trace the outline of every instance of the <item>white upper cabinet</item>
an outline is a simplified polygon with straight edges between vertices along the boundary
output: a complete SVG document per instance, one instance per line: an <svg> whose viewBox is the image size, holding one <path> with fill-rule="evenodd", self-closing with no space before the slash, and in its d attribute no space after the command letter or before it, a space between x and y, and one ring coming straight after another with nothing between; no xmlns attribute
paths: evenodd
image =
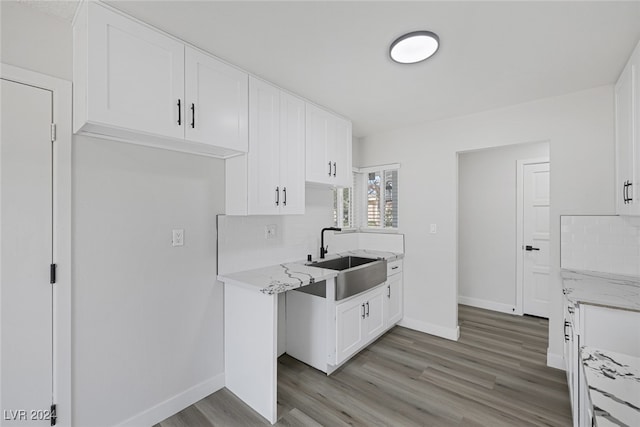
<svg viewBox="0 0 640 427"><path fill-rule="evenodd" d="M194 153L225 157L247 151L248 75L214 58L187 46L178 40L96 2L83 2L74 25L74 131L124 140L129 142Z"/></svg>
<svg viewBox="0 0 640 427"><path fill-rule="evenodd" d="M311 104L307 103L306 108L306 178L308 182L344 187L351 186L352 156L351 151L352 143L351 126L350 122Z"/></svg>
<svg viewBox="0 0 640 427"><path fill-rule="evenodd" d="M283 188L283 196L282 213L291 214L304 214L305 210L305 106L304 100L281 91L280 102L280 184Z"/></svg>
<svg viewBox="0 0 640 427"><path fill-rule="evenodd" d="M185 52L185 68L186 79L185 83L186 115L186 139L239 151L244 152L248 151L248 127L247 123L248 99L248 93L247 74L193 48L187 46Z"/></svg>
<svg viewBox="0 0 640 427"><path fill-rule="evenodd" d="M624 69L615 87L616 172L616 212L621 215L640 215L640 45L639 43Z"/></svg>
<svg viewBox="0 0 640 427"><path fill-rule="evenodd" d="M304 101L258 79L250 78L249 103L249 152L245 155L226 160L226 214L231 215L258 215L303 214L305 209L305 105Z"/></svg>

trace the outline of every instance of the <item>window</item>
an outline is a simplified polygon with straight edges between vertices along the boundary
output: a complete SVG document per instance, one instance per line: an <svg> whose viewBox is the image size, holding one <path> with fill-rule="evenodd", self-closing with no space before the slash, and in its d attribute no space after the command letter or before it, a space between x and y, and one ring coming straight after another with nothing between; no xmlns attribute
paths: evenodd
<svg viewBox="0 0 640 427"><path fill-rule="evenodd" d="M352 188L335 189L334 206L334 221L337 226L344 228L379 229L398 228L398 180L399 164L394 164L376 167L364 168L354 171Z"/></svg>

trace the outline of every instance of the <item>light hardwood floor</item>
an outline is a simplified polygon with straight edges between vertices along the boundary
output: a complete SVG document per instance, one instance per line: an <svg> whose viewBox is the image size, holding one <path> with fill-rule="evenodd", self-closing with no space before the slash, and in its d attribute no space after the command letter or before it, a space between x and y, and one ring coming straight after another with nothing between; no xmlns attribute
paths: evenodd
<svg viewBox="0 0 640 427"><path fill-rule="evenodd" d="M492 426L571 426L571 416L565 372L546 367L548 320L528 316L520 317L459 305L460 340L455 342L399 327L394 328L329 377L286 355L278 360L278 426ZM160 427L197 426L261 426L269 424L224 388L155 426Z"/></svg>

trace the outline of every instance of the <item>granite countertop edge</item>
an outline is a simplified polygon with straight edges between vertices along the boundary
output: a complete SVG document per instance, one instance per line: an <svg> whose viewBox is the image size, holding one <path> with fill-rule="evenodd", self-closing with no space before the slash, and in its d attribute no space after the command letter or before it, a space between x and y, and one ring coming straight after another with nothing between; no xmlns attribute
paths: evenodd
<svg viewBox="0 0 640 427"><path fill-rule="evenodd" d="M635 276L628 276L613 274L580 270L566 269L561 269L561 275L563 282L563 292L570 302L578 304L586 304L618 309L636 311L640 311L640 278Z"/></svg>
<svg viewBox="0 0 640 427"><path fill-rule="evenodd" d="M632 425L633 421L640 418L640 358L592 347L585 346L580 349L580 360L585 376L589 402L592 407L596 425L608 425L612 423L618 425Z"/></svg>
<svg viewBox="0 0 640 427"><path fill-rule="evenodd" d="M226 274L217 275L218 280L227 283L244 285L249 288L253 288L267 295L274 295L338 276L338 271L316 267L304 261L295 261L249 270ZM379 251L364 249L360 249L326 255L325 261L347 255L381 259L385 259L389 262L404 258L404 254L384 251Z"/></svg>

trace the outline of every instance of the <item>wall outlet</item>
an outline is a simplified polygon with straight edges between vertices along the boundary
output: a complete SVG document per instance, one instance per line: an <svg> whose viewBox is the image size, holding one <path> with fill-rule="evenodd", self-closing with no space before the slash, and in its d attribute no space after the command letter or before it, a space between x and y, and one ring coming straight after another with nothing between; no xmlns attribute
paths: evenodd
<svg viewBox="0 0 640 427"><path fill-rule="evenodd" d="M172 246L176 247L177 246L183 246L184 244L184 230L182 229L175 229L173 230L172 231Z"/></svg>
<svg viewBox="0 0 640 427"><path fill-rule="evenodd" d="M437 232L437 224L430 224L430 233L432 234L436 234Z"/></svg>
<svg viewBox="0 0 640 427"><path fill-rule="evenodd" d="M273 239L277 237L277 225L275 224L270 224L265 226L265 239Z"/></svg>

